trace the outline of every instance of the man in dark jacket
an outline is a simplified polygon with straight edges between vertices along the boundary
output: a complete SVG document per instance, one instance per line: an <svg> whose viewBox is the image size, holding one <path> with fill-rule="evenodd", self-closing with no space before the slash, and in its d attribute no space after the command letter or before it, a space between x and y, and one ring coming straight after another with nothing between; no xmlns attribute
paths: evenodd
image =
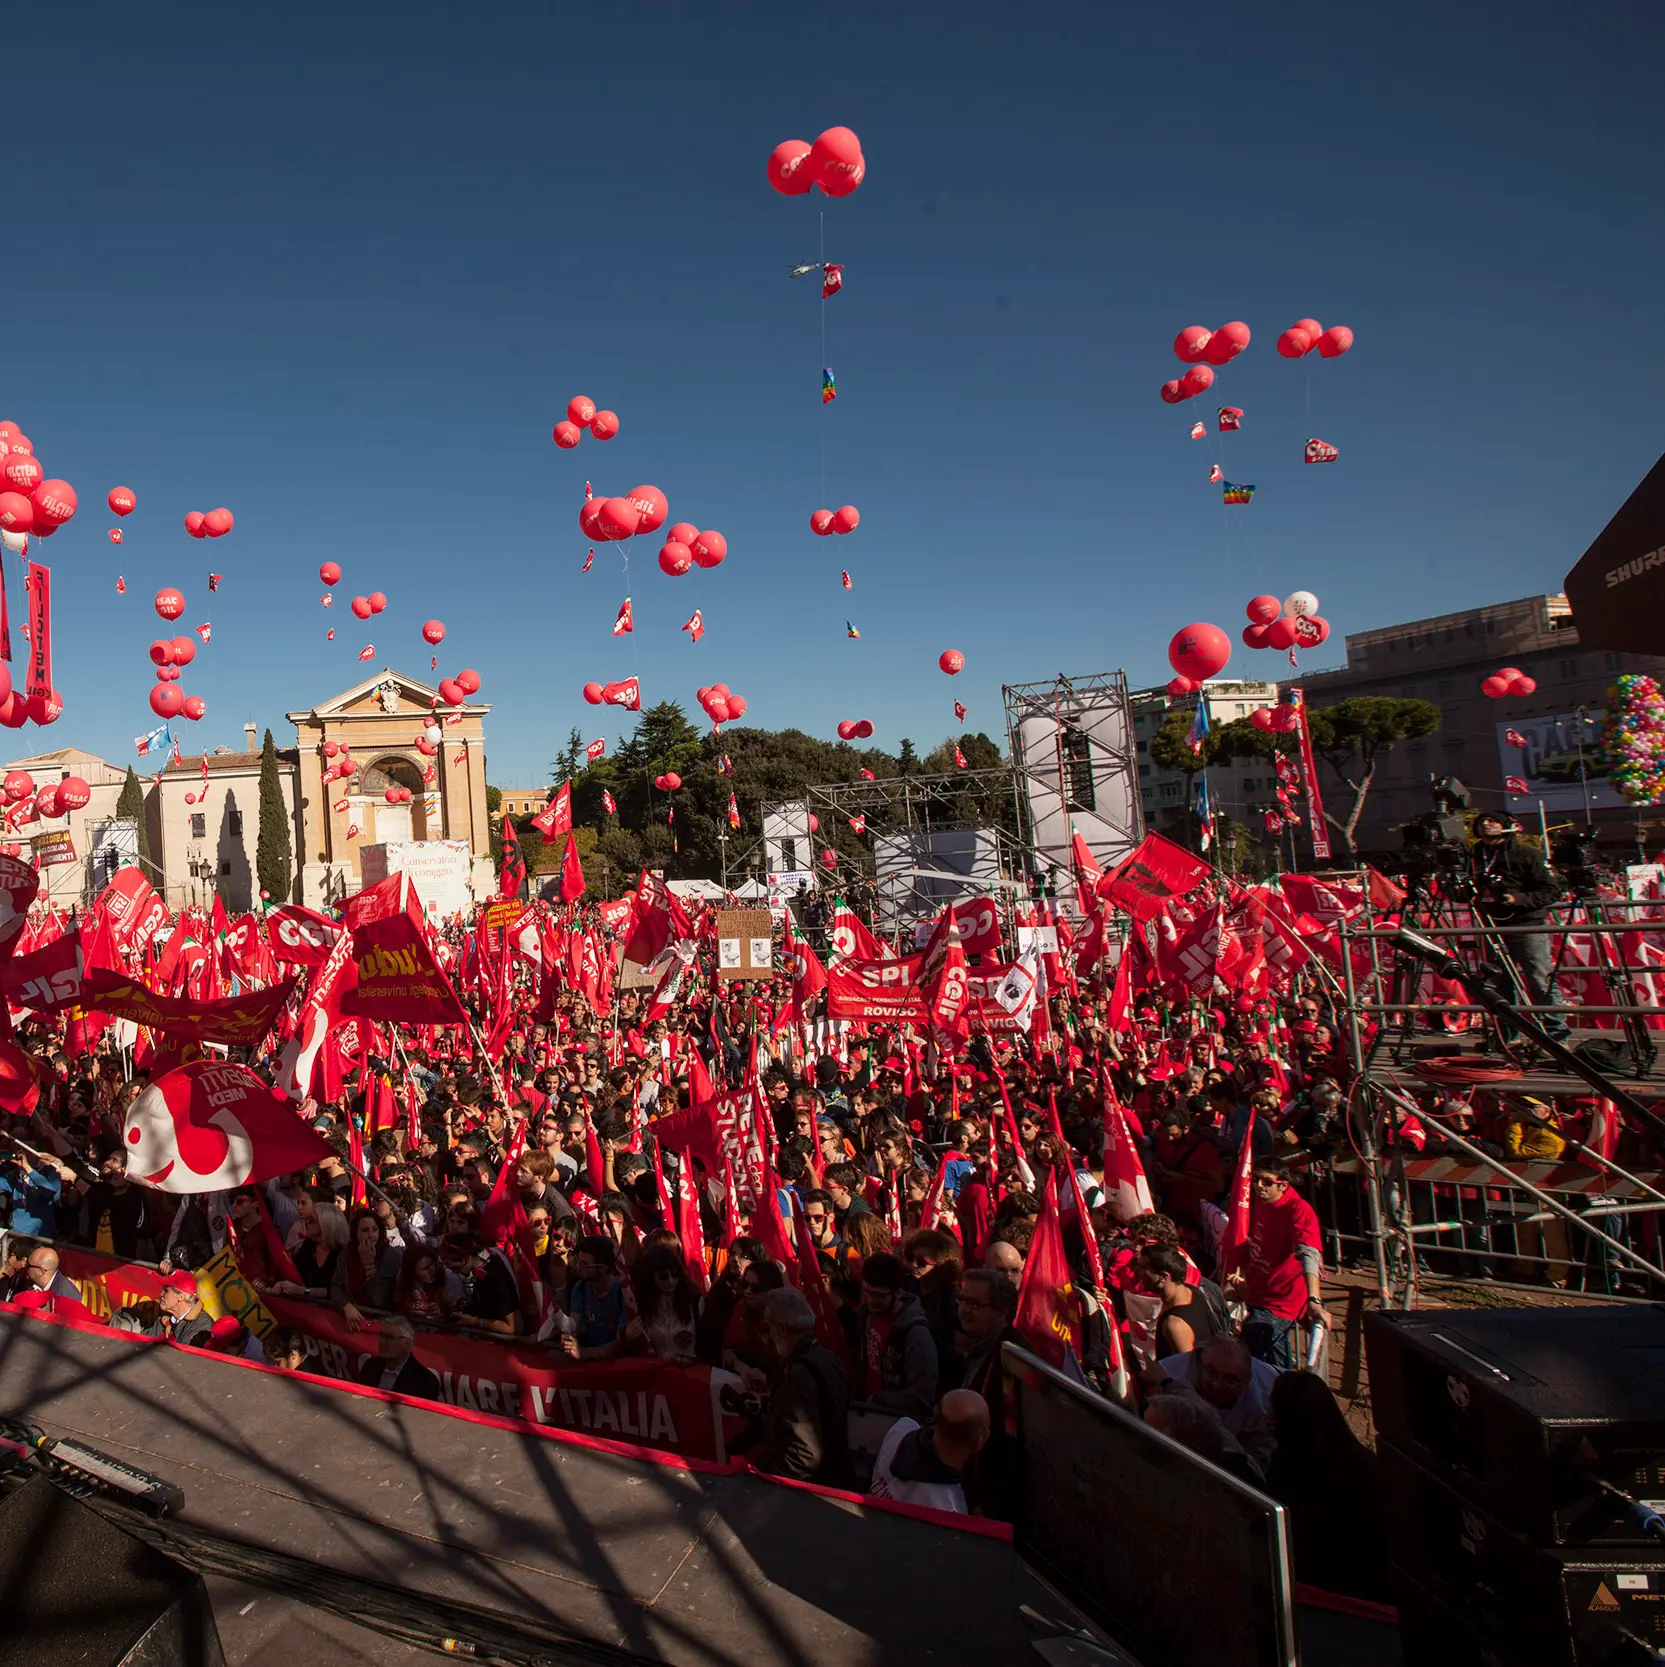
<svg viewBox="0 0 1665 1667"><path fill-rule="evenodd" d="M887 1251L868 1256L861 1269L862 1305L853 1326L852 1347L856 1399L875 1410L926 1422L936 1405L939 1363L936 1341L918 1295L904 1289L908 1273L900 1258Z"/></svg>
<svg viewBox="0 0 1665 1667"><path fill-rule="evenodd" d="M433 1371L413 1358L414 1329L409 1321L401 1317L390 1317L377 1320L377 1355L363 1361L356 1378L360 1384L404 1395L438 1401L442 1398L440 1380Z"/></svg>
<svg viewBox="0 0 1665 1667"><path fill-rule="evenodd" d="M991 1433L989 1441L967 1464L964 1490L970 1512L1012 1521L1019 1502L1019 1442L1005 1430L1004 1379L1001 1362L1002 1346L1008 1341L1028 1347L1014 1323L1018 1299L1018 1282L993 1270L971 1269L963 1277L959 1301L960 1331L966 1343L961 1387L978 1393L989 1409Z"/></svg>
<svg viewBox="0 0 1665 1667"><path fill-rule="evenodd" d="M762 1438L747 1456L758 1469L791 1478L841 1486L850 1481L847 1433L849 1390L845 1368L833 1353L815 1341L815 1315L807 1300L796 1290L784 1288L771 1292L765 1303L765 1318L775 1352L782 1362L780 1376L764 1409Z"/></svg>
<svg viewBox="0 0 1665 1667"><path fill-rule="evenodd" d="M1476 910L1482 920L1500 926L1545 926L1548 908L1562 895L1563 888L1550 872L1541 854L1515 838L1513 820L1496 812L1482 812L1473 822L1474 844L1470 852L1470 870L1476 889ZM1528 934L1505 934L1506 947L1524 976L1531 1004L1541 1005L1559 1001L1554 980L1551 936L1541 931ZM1566 1020L1561 1015L1534 1015L1543 1028L1560 1041L1568 1035Z"/></svg>

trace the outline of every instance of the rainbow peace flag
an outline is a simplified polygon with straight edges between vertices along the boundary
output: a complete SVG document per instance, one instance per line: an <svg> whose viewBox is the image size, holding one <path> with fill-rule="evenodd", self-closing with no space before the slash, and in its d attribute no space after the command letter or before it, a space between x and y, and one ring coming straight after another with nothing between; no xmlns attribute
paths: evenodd
<svg viewBox="0 0 1665 1667"><path fill-rule="evenodd" d="M1238 484L1222 480L1224 504L1246 504L1251 500L1256 490L1256 486L1252 484Z"/></svg>
<svg viewBox="0 0 1665 1667"><path fill-rule="evenodd" d="M860 633L853 623L847 620L847 637L851 639L860 639Z"/></svg>
<svg viewBox="0 0 1665 1667"><path fill-rule="evenodd" d="M824 368L822 385L821 398L823 404L832 402L837 396L836 383L834 374L830 368Z"/></svg>

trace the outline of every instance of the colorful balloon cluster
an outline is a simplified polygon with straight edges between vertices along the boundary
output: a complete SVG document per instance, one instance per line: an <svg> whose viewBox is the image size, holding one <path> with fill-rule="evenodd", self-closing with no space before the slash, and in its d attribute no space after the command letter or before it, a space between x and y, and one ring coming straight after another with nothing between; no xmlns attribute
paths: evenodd
<svg viewBox="0 0 1665 1667"><path fill-rule="evenodd" d="M235 524L233 515L228 509L221 507L206 513L195 511L189 512L184 519L184 528L192 538L218 538L230 532Z"/></svg>
<svg viewBox="0 0 1665 1667"><path fill-rule="evenodd" d="M846 505L835 511L820 509L814 512L810 519L811 530L818 536L839 535L851 533L860 525L860 513L853 505Z"/></svg>
<svg viewBox="0 0 1665 1667"><path fill-rule="evenodd" d="M150 704L156 714L166 719L182 714L192 721L199 721L206 712L206 705L199 696L187 696L176 687L184 667L194 661L197 645L189 635L182 635L171 639L159 639L150 645L149 656L155 666L156 684L151 691Z"/></svg>
<svg viewBox="0 0 1665 1667"><path fill-rule="evenodd" d="M1287 649L1316 647L1324 642L1330 633L1330 626L1318 613L1318 599L1311 591L1297 590L1281 603L1272 595L1257 595L1245 606L1249 623L1242 632L1242 642L1251 649Z"/></svg>
<svg viewBox="0 0 1665 1667"><path fill-rule="evenodd" d="M1336 326L1326 330L1316 319L1302 318L1279 336L1276 346L1279 355L1288 358L1300 358L1316 348L1322 357L1329 358L1345 354L1355 342L1353 332L1347 326Z"/></svg>
<svg viewBox="0 0 1665 1667"><path fill-rule="evenodd" d="M552 433L553 441L562 449L572 449L579 444L584 430L588 429L593 439L600 441L611 440L619 431L620 423L617 415L610 410L598 410L593 401L586 396L576 396L569 401L567 419L556 423Z"/></svg>
<svg viewBox="0 0 1665 1667"><path fill-rule="evenodd" d="M1626 801L1635 804L1653 804L1665 797L1665 696L1654 676L1632 673L1619 676L1609 691L1603 738L1610 779Z"/></svg>
<svg viewBox="0 0 1665 1667"><path fill-rule="evenodd" d="M1240 321L1232 321L1212 332L1199 325L1188 326L1175 338L1174 349L1176 356L1191 367L1183 378L1165 383L1160 391L1165 403L1180 403L1208 390L1215 380L1214 367L1224 365L1243 351L1251 341L1250 327Z"/></svg>
<svg viewBox="0 0 1665 1667"><path fill-rule="evenodd" d="M874 732L874 725L868 720L843 720L837 726L837 734L841 740L863 739L870 738Z"/></svg>
<svg viewBox="0 0 1665 1667"><path fill-rule="evenodd" d="M1491 699L1501 699L1510 696L1524 697L1536 692L1536 681L1513 666L1502 668L1496 673L1482 680L1481 692Z"/></svg>
<svg viewBox="0 0 1665 1667"><path fill-rule="evenodd" d="M1225 632L1213 624L1198 622L1183 627L1171 640L1168 650L1169 661L1177 675L1167 686L1170 693L1176 695L1189 693L1208 678L1216 675L1229 661L1231 652L1229 640Z"/></svg>
<svg viewBox="0 0 1665 1667"><path fill-rule="evenodd" d="M447 705L460 706L481 689L481 679L479 673L471 668L464 668L453 677L442 678L437 686L439 700Z"/></svg>
<svg viewBox="0 0 1665 1667"><path fill-rule="evenodd" d="M75 515L79 503L74 490L65 480L45 477L32 445L15 422L0 421L0 540L7 549L20 553L26 549L28 534L46 538Z"/></svg>
<svg viewBox="0 0 1665 1667"><path fill-rule="evenodd" d="M843 197L854 193L865 177L865 162L858 137L847 127L835 127L824 131L813 144L795 139L782 142L772 151L767 166L768 181L777 192L787 195L805 195L815 186L831 197Z"/></svg>
<svg viewBox="0 0 1665 1667"><path fill-rule="evenodd" d="M737 721L744 716L748 704L744 697L732 694L726 684L719 683L708 687L701 687L697 692L697 698L702 708L712 720L714 730L724 722Z"/></svg>
<svg viewBox="0 0 1665 1667"><path fill-rule="evenodd" d="M413 744L418 752L427 758L437 755L441 743L442 733L437 722L430 717L422 730L413 739Z"/></svg>
<svg viewBox="0 0 1665 1667"><path fill-rule="evenodd" d="M673 577L683 576L695 565L709 569L720 565L727 555L726 539L719 531L699 531L692 523L680 522L672 525L658 556L658 563L662 571Z"/></svg>

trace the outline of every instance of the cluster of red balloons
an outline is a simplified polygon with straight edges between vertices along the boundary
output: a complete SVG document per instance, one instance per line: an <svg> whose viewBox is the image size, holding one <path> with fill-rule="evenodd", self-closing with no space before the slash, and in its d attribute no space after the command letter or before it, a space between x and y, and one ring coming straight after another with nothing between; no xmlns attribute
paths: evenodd
<svg viewBox="0 0 1665 1667"><path fill-rule="evenodd" d="M1244 645L1252 649L1268 649L1313 648L1324 642L1330 633L1329 624L1317 613L1318 599L1309 591L1295 591L1280 604L1274 596L1260 595L1252 598L1245 608L1249 622L1241 634Z"/></svg>
<svg viewBox="0 0 1665 1667"><path fill-rule="evenodd" d="M413 744L418 752L426 757L432 757L437 755L441 743L442 733L438 725L433 719L429 719L424 728L413 740Z"/></svg>
<svg viewBox="0 0 1665 1667"><path fill-rule="evenodd" d="M1254 709L1249 715L1249 720L1254 727L1268 733L1290 733L1299 728L1299 710L1291 704Z"/></svg>
<svg viewBox="0 0 1665 1667"><path fill-rule="evenodd" d="M66 480L45 477L42 466L35 457L32 444L13 421L0 422L0 539L8 549L21 553L26 547L29 533L46 538L75 515L78 505L76 493Z"/></svg>
<svg viewBox="0 0 1665 1667"><path fill-rule="evenodd" d="M674 792L682 787L682 779L678 773L671 771L657 776L654 781L654 786L661 791Z"/></svg>
<svg viewBox="0 0 1665 1667"><path fill-rule="evenodd" d="M813 144L795 139L782 142L771 154L767 166L768 181L779 194L802 195L817 186L828 196L843 197L854 193L865 177L865 162L858 137L848 127L835 127L824 131Z"/></svg>
<svg viewBox="0 0 1665 1667"><path fill-rule="evenodd" d="M874 725L868 720L843 720L837 726L837 733L840 739L847 741L858 738L863 739L870 738L874 732Z"/></svg>
<svg viewBox="0 0 1665 1667"><path fill-rule="evenodd" d="M323 752L326 758L332 761L324 767L322 779L327 782L333 779L346 779L351 777L357 768L346 745L327 740L323 745Z"/></svg>
<svg viewBox="0 0 1665 1667"><path fill-rule="evenodd" d="M413 795L413 790L407 787L392 785L385 790L384 795L385 802L391 805L411 802Z"/></svg>
<svg viewBox="0 0 1665 1667"><path fill-rule="evenodd" d="M582 695L586 702L593 705L602 704L614 704L633 710L639 710L639 686L636 678L607 683L589 682L583 686Z"/></svg>
<svg viewBox="0 0 1665 1667"><path fill-rule="evenodd" d="M1177 357L1191 367L1182 378L1165 383L1160 391L1164 402L1172 404L1187 400L1210 389L1215 379L1214 367L1223 366L1249 346L1251 334L1248 326L1240 321L1232 321L1213 331L1197 325L1185 327L1175 339L1174 350Z"/></svg>
<svg viewBox="0 0 1665 1667"><path fill-rule="evenodd" d="M1279 336L1276 346L1279 355L1291 359L1301 357L1316 348L1324 358L1337 357L1347 352L1353 344L1354 336L1350 328L1343 326L1336 326L1326 330L1316 319L1302 318Z"/></svg>
<svg viewBox="0 0 1665 1667"><path fill-rule="evenodd" d="M365 596L355 596L350 603L351 610L357 619L364 620L385 610L387 599L384 593L377 591Z"/></svg>
<svg viewBox="0 0 1665 1667"><path fill-rule="evenodd" d="M441 679L436 687L441 701L448 705L461 705L481 689L481 679L477 671L465 667L453 677Z"/></svg>
<svg viewBox="0 0 1665 1667"><path fill-rule="evenodd" d="M197 646L190 636L182 635L171 639L159 639L151 644L149 654L156 669L156 683L151 692L150 705L158 716L168 719L181 715L192 721L199 721L207 710L204 701L196 695L187 696L176 687L184 667L194 660Z"/></svg>
<svg viewBox="0 0 1665 1667"><path fill-rule="evenodd" d="M949 649L942 652L938 661L939 669L944 673L951 676L956 675L963 669L965 662L963 653L955 649Z"/></svg>
<svg viewBox="0 0 1665 1667"><path fill-rule="evenodd" d="M659 553L658 562L661 570L673 577L685 575L693 565L713 569L725 559L727 551L726 538L718 531L699 531L692 523L678 522L671 527L666 542Z"/></svg>
<svg viewBox="0 0 1665 1667"><path fill-rule="evenodd" d="M589 499L581 506L579 516L580 526L586 537L599 541L620 541L657 530L668 514L668 503L664 495L656 486L642 485L632 489L627 496Z"/></svg>
<svg viewBox="0 0 1665 1667"><path fill-rule="evenodd" d="M600 441L611 440L619 431L620 423L617 414L609 410L598 410L593 401L586 396L575 396L568 402L567 419L559 422L554 426L552 437L557 445L565 450L579 445L584 429L588 429L593 439Z"/></svg>
<svg viewBox="0 0 1665 1667"><path fill-rule="evenodd" d="M860 524L860 513L853 505L846 505L835 511L820 509L812 513L810 523L812 531L819 536L850 533Z"/></svg>
<svg viewBox="0 0 1665 1667"><path fill-rule="evenodd" d="M1482 691L1488 698L1499 699L1509 696L1525 697L1535 692L1537 686L1535 680L1514 667L1504 667L1494 674L1484 679L1481 684Z"/></svg>
<svg viewBox="0 0 1665 1667"><path fill-rule="evenodd" d="M1170 693L1179 694L1192 692L1198 684L1215 675L1229 662L1231 650L1229 640L1219 627L1204 621L1182 627L1171 640L1168 650L1169 662L1178 676L1168 685ZM1174 685L1182 683L1186 686L1180 689Z"/></svg>
<svg viewBox="0 0 1665 1667"><path fill-rule="evenodd" d="M32 697L13 687L9 669L0 661L0 721L0 725L16 729L31 721L42 727L57 721L63 710L62 697L56 689Z"/></svg>
<svg viewBox="0 0 1665 1667"><path fill-rule="evenodd" d="M726 684L719 683L708 687L702 687L696 692L699 703L715 727L725 722L737 721L744 716L747 709L747 700L742 696L732 694Z"/></svg>
<svg viewBox="0 0 1665 1667"><path fill-rule="evenodd" d="M39 818L52 819L85 807L90 802L91 792L90 786L83 778L71 776L42 789L35 795L34 809Z"/></svg>
<svg viewBox="0 0 1665 1667"><path fill-rule="evenodd" d="M228 509L221 507L206 513L195 511L189 512L184 519L185 531L194 538L218 538L230 532L235 524L233 515Z"/></svg>

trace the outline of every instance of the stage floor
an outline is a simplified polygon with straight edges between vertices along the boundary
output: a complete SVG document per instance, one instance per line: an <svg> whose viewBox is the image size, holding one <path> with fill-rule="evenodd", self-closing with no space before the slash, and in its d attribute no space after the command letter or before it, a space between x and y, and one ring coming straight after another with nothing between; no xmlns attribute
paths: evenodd
<svg viewBox="0 0 1665 1667"><path fill-rule="evenodd" d="M18 1317L0 1316L0 1407L58 1434L76 1434L121 1460L180 1485L187 1496L178 1523L353 1577L481 1608L655 1661L713 1667L770 1662L851 1667L882 1663L1009 1662L1031 1656L1030 1631L1017 1612L1022 1602L1065 1620L1066 1609L1022 1568L1008 1544L744 1476L709 1476L475 1423L307 1380ZM290 1666L326 1639L326 1658L398 1663L428 1657L272 1594L217 1577L211 1583L229 1661Z"/></svg>

